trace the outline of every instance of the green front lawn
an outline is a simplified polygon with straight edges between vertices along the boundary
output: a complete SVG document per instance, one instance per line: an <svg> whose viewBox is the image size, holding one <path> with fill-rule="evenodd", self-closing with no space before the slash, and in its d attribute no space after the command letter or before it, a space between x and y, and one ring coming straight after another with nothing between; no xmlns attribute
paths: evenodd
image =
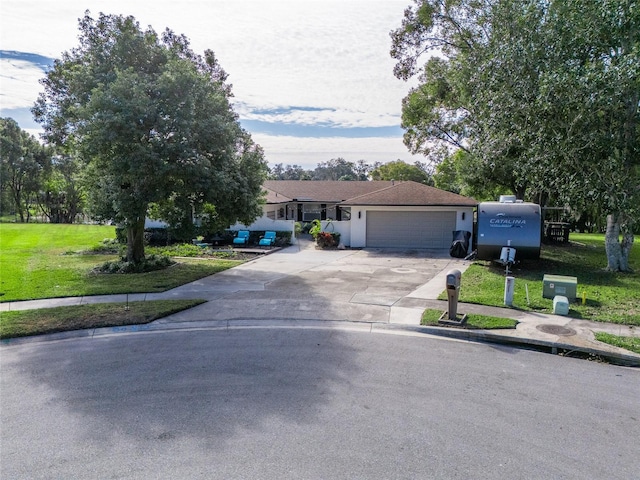
<svg viewBox="0 0 640 480"><path fill-rule="evenodd" d="M195 306L204 302L204 300L158 300L160 301L121 303L97 304L19 311L3 312L0 323L0 339L11 338L75 330L116 326L145 324L169 315Z"/></svg>
<svg viewBox="0 0 640 480"><path fill-rule="evenodd" d="M625 324L640 325L640 250L636 244L632 251L630 265L635 269L635 273L617 273L605 271L606 263L603 235L571 234L571 244L567 246L543 245L541 258L536 261L531 260L523 262L514 268L512 274L515 278L514 308L538 311L544 313L552 313L553 307L552 299L542 299L543 279L544 274L550 274L574 276L578 279L577 291L579 300L571 304L569 314L573 317L591 320ZM476 261L464 273L461 280L460 301L486 305L503 306L504 286L504 268L495 263L484 261ZM583 294L586 299L585 305L581 303ZM444 293L440 298L445 299Z"/></svg>
<svg viewBox="0 0 640 480"><path fill-rule="evenodd" d="M631 337L619 336L607 333L601 332L596 332L595 337L598 341L612 345L617 347L626 349L636 353L640 354L640 338L636 337Z"/></svg>
<svg viewBox="0 0 640 480"><path fill-rule="evenodd" d="M115 239L115 227L91 225L13 224L0 223L0 302L85 295L161 292L238 265L243 261L227 259L185 260L165 270L136 274L98 274L93 272L94 267L109 260L117 260L118 254L94 254L86 253L106 239Z"/></svg>

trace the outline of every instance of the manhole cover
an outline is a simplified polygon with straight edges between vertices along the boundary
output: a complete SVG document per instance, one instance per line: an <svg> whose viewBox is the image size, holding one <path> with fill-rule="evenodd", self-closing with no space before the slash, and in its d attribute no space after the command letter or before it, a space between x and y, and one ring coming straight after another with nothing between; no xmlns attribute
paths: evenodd
<svg viewBox="0 0 640 480"><path fill-rule="evenodd" d="M543 324L536 327L539 331L550 334L557 335L571 336L576 334L576 331L570 328L558 325L548 324Z"/></svg>

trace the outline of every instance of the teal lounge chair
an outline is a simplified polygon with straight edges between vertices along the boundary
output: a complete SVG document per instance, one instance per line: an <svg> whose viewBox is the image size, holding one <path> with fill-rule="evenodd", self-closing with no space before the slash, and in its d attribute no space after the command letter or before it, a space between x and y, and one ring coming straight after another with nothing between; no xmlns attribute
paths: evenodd
<svg viewBox="0 0 640 480"><path fill-rule="evenodd" d="M249 236L249 231L244 230L238 231L236 236L233 240L233 244L238 245L246 245L248 244Z"/></svg>
<svg viewBox="0 0 640 480"><path fill-rule="evenodd" d="M261 237L259 241L259 246L272 246L275 244L276 236L276 232L274 231L267 231L264 236Z"/></svg>

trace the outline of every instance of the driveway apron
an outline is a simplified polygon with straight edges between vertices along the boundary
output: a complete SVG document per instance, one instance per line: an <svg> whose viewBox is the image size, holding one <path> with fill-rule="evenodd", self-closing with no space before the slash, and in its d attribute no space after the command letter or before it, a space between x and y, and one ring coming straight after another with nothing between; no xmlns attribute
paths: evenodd
<svg viewBox="0 0 640 480"><path fill-rule="evenodd" d="M467 262L451 259L445 250L405 250L383 249L345 250L317 250L312 242L299 239L298 244L260 258L237 267L163 293L161 298L203 298L210 301L187 311L175 314L158 321L162 323L214 320L328 320L418 324L422 308L394 306L405 297L434 298L444 289L444 281L439 279L451 268L466 269ZM437 282L433 289L425 288L430 283Z"/></svg>

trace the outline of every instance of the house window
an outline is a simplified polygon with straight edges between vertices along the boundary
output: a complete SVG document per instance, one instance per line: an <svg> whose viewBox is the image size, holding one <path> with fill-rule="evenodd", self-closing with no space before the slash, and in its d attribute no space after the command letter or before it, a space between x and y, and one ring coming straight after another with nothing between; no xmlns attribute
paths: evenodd
<svg viewBox="0 0 640 480"><path fill-rule="evenodd" d="M317 219L321 219L321 215L320 212L316 211L312 211L308 212L305 211L303 214L303 221L305 222L309 222Z"/></svg>
<svg viewBox="0 0 640 480"><path fill-rule="evenodd" d="M310 222L317 219L318 220L322 219L322 211L321 204L307 203L299 204L299 214L302 209L302 221L306 222Z"/></svg>

